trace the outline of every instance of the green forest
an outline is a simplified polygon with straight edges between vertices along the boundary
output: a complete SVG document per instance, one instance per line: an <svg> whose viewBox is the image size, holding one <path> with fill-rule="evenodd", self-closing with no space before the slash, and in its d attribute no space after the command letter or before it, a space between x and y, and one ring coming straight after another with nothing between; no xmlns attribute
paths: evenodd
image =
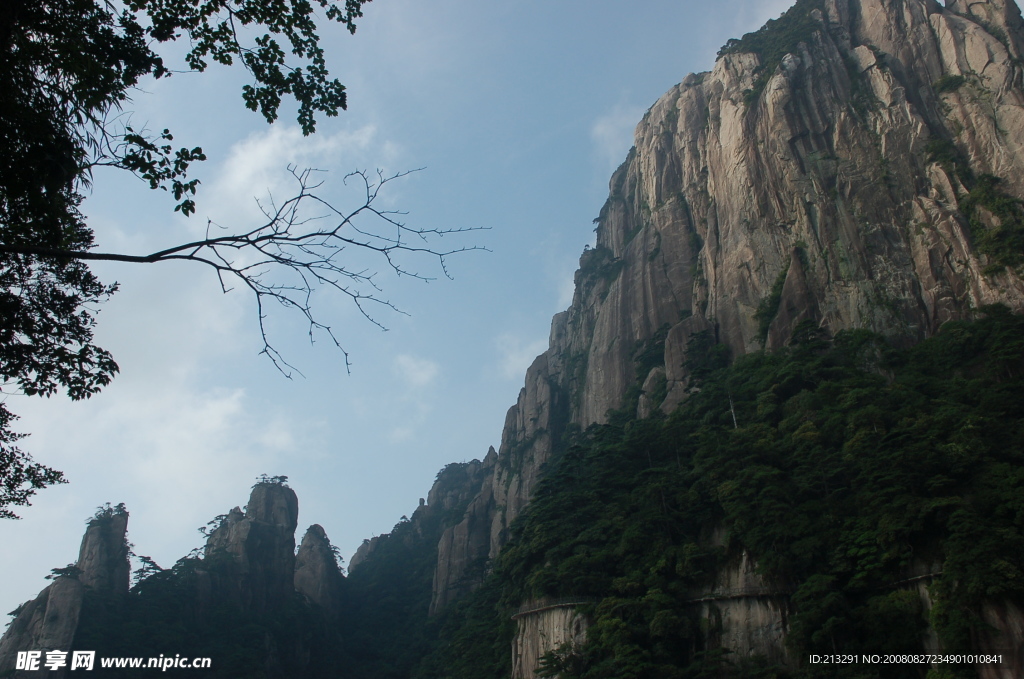
<svg viewBox="0 0 1024 679"><path fill-rule="evenodd" d="M978 613L986 599L1024 603L1024 319L996 305L983 309L978 321L947 322L936 336L906 350L867 330L843 331L831 339L809 323L799 327L789 348L741 356L733 362L708 333L690 340L688 366L694 376L689 399L673 414L637 420L629 402L605 424L568 431L489 575L475 592L431 619L427 614L439 535L460 519L465 504L443 511L422 509L381 539L371 558L345 580L343 609L332 617L299 597L259 617L225 604L198 610L194 591L231 565L193 555L164 570L147 563L125 600L87 599L76 646L95 648L103 655L157 655L171 650L219 659L210 677L273 677L285 667L300 668L293 676L366 678L473 679L508 677L514 612L524 600L575 595L593 601L583 609L592 622L584 647L561 649L543 658L544 675L592 679L740 677L924 677L942 679L973 676L972 667L878 666L772 666L756 659L737 659L715 642L714 620L702 616L693 599L712 584L714 573L749 553L788 617L788 653L797 660L811 653L903 653L923 651L924 631L932 625L946 652L969 652L972 638L984 629ZM927 584L933 606L927 611L915 588L899 584L913 563L942 564ZM454 463L438 474L442 486L459 486L466 466ZM635 358L646 365L650 347L640 346Z"/></svg>
<svg viewBox="0 0 1024 679"><path fill-rule="evenodd" d="M973 666L820 666L798 661L811 653L922 653L925 629L933 627L945 652L968 652L984 625L978 611L988 599L1024 603L1024 317L994 305L982 309L978 320L946 323L937 335L907 350L865 330L843 331L831 338L809 322L799 326L788 348L731 359L707 332L689 341L690 397L670 416L635 417L637 392L606 424L566 431L527 510L513 525L509 541L476 592L430 618L427 614L439 536L465 512L465 502L447 509L424 507L381 539L369 559L344 581L342 609L331 615L298 596L256 615L223 600L195 595L233 572L230 558L194 553L165 570L146 560L129 595L118 599L87 595L75 645L107 655L155 656L169 652L218 658L210 677L300 676L363 679L483 679L509 676L515 611L525 601L543 597L581 597L591 625L584 646L559 648L542 659L541 673L568 679L894 677L941 679L973 676ZM763 659L736 658L716 641L716 621L693 603L720 572L747 552L770 587L769 600L787 615L789 667L773 666ZM913 564L942 565L927 581L930 611L906 575ZM465 484L465 464L452 464L438 475L440 490ZM656 353L647 342L637 347L638 375Z"/></svg>
<svg viewBox="0 0 1024 679"><path fill-rule="evenodd" d="M475 589L434 616L429 615L440 536L462 520L480 482L478 462L450 464L439 473L432 493L451 501L426 504L374 541L367 557L344 578L329 568L338 585L338 606L328 611L292 590L291 533L285 538L284 596L253 602L258 580L226 550L197 550L165 569L143 556L128 594L85 590L74 646L104 657L211 656L210 678L509 679L517 622L513 617L526 601L575 600L589 624L585 643L560 646L540 658L539 675L567 679L966 679L978 676L975 665L808 664L808 655L924 653L937 645L946 654L971 654L990 631L981 612L992 604L1024 606L1024 316L992 304L972 311L973 319L946 322L933 337L915 344L856 328L830 335L813 320L798 324L785 348L733 356L712 330L693 334L686 347L687 398L669 415L658 409L669 391L665 376L642 392L652 371L664 365L668 324L631 348L635 382L603 424L541 432L557 440L526 508L512 524L498 558L466 567ZM76 260L39 269L73 292L54 313L72 319L70 343L83 348L71 373L52 360L14 361L8 375L30 396L67 387L72 398L85 398L107 384L118 369L107 352L92 345L92 317L74 309L112 294L81 265L91 244L92 232L78 217L79 190L65 188L53 206L76 238L55 249L26 230L6 248L26 282L38 278L34 256ZM1005 178L971 170L965 153L937 127L922 137L923 165L935 163L965 191L954 197L988 279L1024 267L1024 202L1010 194ZM821 21L822 0L798 0L776 20L723 46L718 55L757 55L743 98L751 131L770 79L801 44L842 32ZM785 626L786 660L737 654L723 639L724 621L708 601L724 574L743 563L753 564L764 590L746 595L777 611ZM127 128L120 166L160 188L168 182L183 214L194 212L195 179L183 184L188 163L206 158L199 147L172 152ZM584 251L576 281L580 300L622 276L628 262L618 249L602 245ZM300 130L313 132L315 110L332 115L345 106L344 88L319 69L298 95ZM0 437L16 467L40 477L6 503L21 506L36 489L63 481L63 473L30 463L8 428L13 416L0 401ZM563 356L569 386L551 385L562 399L555 420L567 421L587 372L588 351ZM781 305L789 268L781 268L752 316L763 346ZM138 40L138 70L103 96L114 102L144 74L164 76L162 61ZM307 287L251 286L259 303L272 297L303 312L312 329L330 331L284 291L312 292ZM245 96L247 106L274 120L281 93L295 88L281 83ZM974 75L946 75L922 85L924 98L971 89ZM849 70L851 112L870 99L862 71ZM365 0L347 0L345 13L333 6L328 16L352 30ZM527 446L509 446L496 463L515 473ZM306 46L293 53L322 62L316 36L299 24ZM154 671L96 668L94 676L133 679ZM622 172L598 223L601 229L613 201L624 201ZM445 255L383 238L383 253L406 250ZM26 195L40 194L44 181L8 181ZM229 32L208 32L196 55L214 48ZM287 365L263 334L264 351L279 368ZM371 209L388 223L420 236L451 232L410 229ZM105 507L90 522L104 522L126 509ZM170 40L156 23L147 33L157 42ZM70 565L52 576L75 578L82 572ZM225 270L252 284L247 268ZM19 310L28 330L44 328ZM287 477L263 477L259 484L283 484ZM645 226L639 223L624 238L626 246ZM642 397L653 415L637 417Z"/></svg>
<svg viewBox="0 0 1024 679"><path fill-rule="evenodd" d="M968 651L972 635L980 631L979 606L988 599L1024 601L1024 319L994 305L976 322L948 322L938 335L910 349L895 349L884 338L866 331L845 331L830 340L809 324L799 328L787 350L742 356L730 366L722 348L699 336L691 342L690 366L699 379L693 394L672 416L638 420L621 411L608 424L569 434L483 588L445 615L445 634L417 676L459 679L509 676L510 614L526 599L577 594L598 600L585 609L593 621L586 646L551 654L543 661L547 674L571 678L692 678L728 675L739 677L924 677L927 666L785 668L731 658L728 649L707 647L702 640L715 637L691 601L717 570L748 551L789 612L789 656L800 659L810 653L905 653L923 650L923 633L930 622L947 652ZM895 585L914 561L943 564L928 588L934 606L926 612L916 590ZM928 674L929 679L973 675L974 668L950 666ZM716 529L728 535L723 545L714 543Z"/></svg>

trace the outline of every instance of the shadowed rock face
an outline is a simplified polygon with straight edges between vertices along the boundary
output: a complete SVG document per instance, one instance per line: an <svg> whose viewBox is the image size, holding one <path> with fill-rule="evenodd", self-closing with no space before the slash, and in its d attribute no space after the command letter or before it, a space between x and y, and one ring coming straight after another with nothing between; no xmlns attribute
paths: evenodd
<svg viewBox="0 0 1024 679"><path fill-rule="evenodd" d="M252 521L271 525L293 534L297 526L298 510L298 503L296 493L284 485L271 483L260 483L253 487L246 509L246 518Z"/></svg>
<svg viewBox="0 0 1024 679"><path fill-rule="evenodd" d="M452 528L444 532L438 544L438 565L435 570L433 584L434 592L429 613L435 613L452 601L470 592L480 581L480 565L488 559L490 545L490 529L494 508L492 482L497 453L492 446L482 462L474 461L466 465L466 483L442 492L437 484L431 489L428 506L439 507L446 511L472 498L462 521ZM456 573L463 577L451 577Z"/></svg>
<svg viewBox="0 0 1024 679"><path fill-rule="evenodd" d="M68 650L74 638L83 602L84 588L81 582L74 577L64 576L42 590L36 598L24 604L0 641L0 674L14 670L18 651ZM18 672L9 675L19 679L39 674L39 672ZM52 676L65 676L56 672Z"/></svg>
<svg viewBox="0 0 1024 679"><path fill-rule="evenodd" d="M185 576L170 568L158 577L174 580L172 604L158 591L156 597L181 624L203 629L226 624L259 626L282 615L298 616L288 619L311 635L278 647L278 637L264 629L259 646L266 677L309 676L321 655L331 653L327 622L338 620L345 583L326 533L320 525L310 526L296 555L294 536L299 509L295 492L275 479L254 485L245 511L237 507L218 519L218 524L208 537L203 558L187 557L191 568ZM153 601L151 589L143 588L129 596L129 552L126 537L128 514L121 505L101 510L88 524L75 568L69 568L33 600L24 604L0 641L0 677L13 672L18 651L68 650L84 639L117 645L125 627L108 627L115 618L129 628L138 623L137 614ZM305 619L301 613L305 609L295 594L300 594L324 612ZM152 638L141 633L137 643L163 643L159 624ZM11 674L19 679L38 675L38 671ZM66 668L51 673L56 677L65 676ZM317 621L314 629L306 625L312 619Z"/></svg>
<svg viewBox="0 0 1024 679"><path fill-rule="evenodd" d="M864 327L912 344L931 335L946 321L970 317L976 308L993 302L1024 309L1024 282L1015 270L994 271L992 256L978 249L960 203L970 192L950 162L938 162L936 141L953 150L974 175L1000 176L1000 190L1024 199L1024 22L1013 0L951 0L945 7L931 0L825 0L813 15L818 27L759 83L760 55L736 51L722 56L710 72L689 75L654 104L635 129L635 146L610 181L610 196L599 216L596 247L582 253L572 306L553 318L549 347L530 367L517 403L509 410L492 476L462 520L441 538L432 611L437 610L478 578L483 543L492 559L504 544L509 524L528 504L541 468L568 424L602 423L637 380L636 350L666 327L663 364L638 377L650 392L664 378L666 412L686 399L686 343L702 330L736 355L784 346L799 323L809 321L827 333ZM643 414L657 408L649 396L639 401ZM998 221L981 211L990 226Z"/></svg>
<svg viewBox="0 0 1024 679"><path fill-rule="evenodd" d="M86 589L110 596L121 596L128 593L130 568L126 535L128 514L120 504L117 508L102 510L89 522L80 547L79 558L72 573L59 576L34 599L24 604L0 641L0 675L13 670L18 651L69 650L74 639ZM15 672L12 677L36 676L39 672ZM65 668L47 673L55 677L65 676Z"/></svg>
<svg viewBox="0 0 1024 679"><path fill-rule="evenodd" d="M129 551L125 537L127 529L128 513L116 511L94 519L89 523L80 548L79 558L76 565L81 571L79 578L84 586L103 592L128 593L130 574Z"/></svg>
<svg viewBox="0 0 1024 679"><path fill-rule="evenodd" d="M315 523L307 529L295 558L294 589L330 613L337 613L340 602L341 589L343 577L338 567L334 552L323 528Z"/></svg>
<svg viewBox="0 0 1024 679"><path fill-rule="evenodd" d="M294 593L295 561L294 531L297 525L298 501L293 490L281 484L261 483L253 487L245 513L237 507L229 512L218 527L212 531L205 547L205 557L208 561L223 564L223 568L213 578L211 594L215 597L223 597L235 605L254 612L262 612L285 602Z"/></svg>

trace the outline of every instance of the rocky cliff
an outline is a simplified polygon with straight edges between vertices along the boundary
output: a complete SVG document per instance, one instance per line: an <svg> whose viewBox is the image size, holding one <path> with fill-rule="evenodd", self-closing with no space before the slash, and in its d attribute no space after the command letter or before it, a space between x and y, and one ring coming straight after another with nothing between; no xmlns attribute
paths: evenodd
<svg viewBox="0 0 1024 679"><path fill-rule="evenodd" d="M55 570L55 581L36 598L22 606L0 642L0 674L13 669L18 651L95 650L98 657L120 656L155 657L173 647L176 653L198 657L234 658L218 670L271 677L329 675L338 659L334 626L339 615L345 582L326 534L320 525L309 526L296 555L294 534L298 515L297 495L280 478L262 479L253 488L245 511L237 507L214 521L201 557L187 556L166 570L147 560L138 584L129 591L129 554L126 533L128 515L123 506L102 508L89 523L75 565Z"/></svg>
<svg viewBox="0 0 1024 679"><path fill-rule="evenodd" d="M104 526L90 524L78 563L22 609L0 644L0 662L13 661L13 650L65 647L81 636L90 590L129 603L100 606L90 623L98 645L155 631L110 655L137 655L171 635L194 655L225 654L250 664L225 670L250 676L334 676L341 665L353 676L485 676L472 661L500 651L496 666L527 679L542 660L576 662L592 616L608 662L624 658L613 637L650 636L649 649L671 649L661 667L715 673L721 656L793 667L786 639L814 633L830 619L897 621L868 631L932 652L941 650L940 632L975 652L1016 652L1009 662L980 670L985 679L1020 676L1024 627L1019 594L1021 563L1011 516L1020 451L1016 414L999 420L999 390L1024 374L1020 343L1000 354L997 377L983 361L971 368L992 381L944 401L951 380L914 373L927 389L901 382L879 357L851 366L801 384L768 365L783 355L801 376L820 369L809 356L840 331L864 327L890 339L864 339L878 354L931 337L947 322L989 315L989 330L955 326L973 347L967 358L993 354L984 333L996 332L1001 350L1022 335L1004 311L977 312L990 303L1024 310L1024 23L1013 0L800 0L783 17L723 48L712 71L689 75L654 104L636 128L635 145L614 176L598 220L597 243L581 255L572 306L552 320L549 348L531 364L516 404L507 413L500 446L478 461L447 466L412 516L360 547L343 579L323 528L312 525L294 554L298 502L279 478L257 482L245 511L237 507L217 520L201 555L152 572L127 598L126 513L112 510ZM751 357L734 407L731 384L705 382L695 358L781 349L796 339L794 351ZM869 505L893 511L879 484L918 510L899 531L858 513ZM784 484L813 463L835 466L801 491ZM580 429L635 417L646 421L602 429L606 442L586 441ZM923 406L887 421L908 393L925 405L943 402L941 417ZM778 561L795 556L830 573L804 572L802 583ZM683 406L703 426L649 419ZM955 558L923 562L916 551L939 554L942 534ZM874 472L890 463L913 490ZM625 575L607 564L644 555ZM681 449L709 430L713 435L697 453ZM756 533L754 525L781 526L793 535ZM752 558L776 560L772 581ZM993 516L998 535L975 541ZM509 544L510 525L521 516L516 533L531 538ZM832 511L845 494L865 501ZM866 392L890 407L855 403ZM762 367L767 385L743 383ZM534 495L551 461L548 491ZM820 619L799 610L823 602ZM829 380L846 374L845 393ZM798 542L784 559L778 544ZM485 577L505 545L495 575Z"/></svg>
<svg viewBox="0 0 1024 679"><path fill-rule="evenodd" d="M580 649L585 642L588 625L588 619L576 610L575 606L568 604L555 605L551 602L538 601L526 604L526 609L516 614L518 629L512 648L512 668L511 679L533 679L544 655L553 652L571 653Z"/></svg>
<svg viewBox="0 0 1024 679"><path fill-rule="evenodd" d="M207 524L205 546L164 569L145 556L134 586L129 589L129 554L126 534L128 515L123 506L103 508L88 524L77 563L54 571L54 582L21 608L0 642L0 673L13 672L18 651L95 650L98 657L155 657L170 650L182 656L214 658L214 676L334 677L342 666L349 677L408 676L425 654L422 640L396 651L389 639L417 639L426 627L439 541L444 530L462 518L468 504L490 480L497 453L492 450L485 461L446 465L410 519L404 516L390 533L366 541L351 565L352 577L344 576L323 526L310 525L295 551L298 499L283 477L263 477L254 485L245 508L235 507Z"/></svg>
<svg viewBox="0 0 1024 679"><path fill-rule="evenodd" d="M286 601L294 591L295 565L295 533L298 515L298 502L294 491L281 483L260 483L253 487L245 512L235 506L209 535L204 551L205 561L209 564L215 563L223 567L214 571L212 581L214 598L223 598L244 609L259 612L279 606Z"/></svg>
<svg viewBox="0 0 1024 679"><path fill-rule="evenodd" d="M806 320L828 333L864 327L908 344L933 335L944 322L971 317L984 304L1001 303L1018 310L1024 307L1021 243L1024 227L1011 203L1024 197L1024 24L1014 1L918 0L801 0L788 14L757 33L725 45L712 71L689 75L654 104L636 128L634 147L610 181L610 195L599 216L596 245L581 256L572 306L553 319L549 347L531 366L517 403L508 412L492 474L459 523L444 534L435 580L434 611L481 578L483 545L492 560L507 539L507 528L528 504L542 469L567 427L606 422L610 409L671 410L686 398L689 378L685 364L689 341L702 336L726 345L733 356L786 344L795 328Z"/></svg>
<svg viewBox="0 0 1024 679"><path fill-rule="evenodd" d="M37 597L19 607L13 620L0 641L0 676L31 677L37 672L14 672L17 651L31 651L70 650L75 637L86 591L91 591L103 597L118 598L128 593L130 567L126 537L128 514L123 505L101 508L89 522L82 541L77 562L64 568L54 570L53 583L43 589ZM67 668L52 671L53 676L63 676Z"/></svg>
<svg viewBox="0 0 1024 679"><path fill-rule="evenodd" d="M328 612L335 613L339 610L343 577L339 569L334 550L323 528L317 523L307 529L295 557L294 582L294 589Z"/></svg>

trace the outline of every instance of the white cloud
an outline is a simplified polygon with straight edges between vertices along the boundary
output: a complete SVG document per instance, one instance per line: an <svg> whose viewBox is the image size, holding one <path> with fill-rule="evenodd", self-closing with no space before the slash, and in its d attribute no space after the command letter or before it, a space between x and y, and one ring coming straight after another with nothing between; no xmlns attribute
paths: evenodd
<svg viewBox="0 0 1024 679"><path fill-rule="evenodd" d="M547 339L527 340L508 333L504 333L495 339L495 345L498 352L498 371L505 379L522 380L528 367L532 364L536 357L548 348L548 343Z"/></svg>
<svg viewBox="0 0 1024 679"><path fill-rule="evenodd" d="M35 457L67 471L77 491L93 493L99 490L132 496L129 507L144 514L150 512L169 529L181 523L171 512L163 513L162 508L183 507L205 506L210 498L228 498L239 479L251 478L280 462L296 448L303 423L282 415L257 417L244 389L201 388L167 382L164 389L147 388L143 385L116 382L89 403L72 403L64 399L46 401L33 399L17 405L26 430L34 432L28 441ZM75 431L74 446L67 446L67 430ZM61 421L61 429L47 428L46 422ZM105 470L118 470L110 477Z"/></svg>
<svg viewBox="0 0 1024 679"><path fill-rule="evenodd" d="M629 149L633 144L633 136L636 125L643 115L644 109L638 106L628 106L620 103L594 121L591 127L590 134L595 154L598 158L602 166L602 173L613 170L624 160Z"/></svg>
<svg viewBox="0 0 1024 679"><path fill-rule="evenodd" d="M557 307L559 311L567 309L571 304L573 300L575 291L574 273L562 280L558 287L558 298Z"/></svg>
<svg viewBox="0 0 1024 679"><path fill-rule="evenodd" d="M406 383L408 387L415 389L422 389L434 382L440 372L438 364L427 359L422 359L406 354L402 354L395 357L392 368L395 374Z"/></svg>
<svg viewBox="0 0 1024 679"><path fill-rule="evenodd" d="M399 354L392 361L392 372L406 388L398 401L390 404L393 415L387 437L391 443L402 443L413 439L427 422L433 406L433 388L442 370L436 362L408 354Z"/></svg>
<svg viewBox="0 0 1024 679"><path fill-rule="evenodd" d="M14 559L4 563L5 577L17 591L28 592L42 588L39 555L52 567L73 561L82 530L82 520L104 502L125 502L131 514L130 531L138 553L148 555L167 567L202 541L195 529L245 496L245 488L261 473L285 473L296 449L311 447L303 421L284 412L269 417L242 388L218 389L186 384L170 369L163 379L148 385L138 380L117 380L90 401L74 403L64 398L43 399L31 398L8 399L21 418L14 427L32 433L22 444L38 461L64 471L70 483L43 491L33 505L19 511L27 520L6 526L5 545L12 554L32 554L38 557L23 564ZM45 534L45 549L39 549L41 527Z"/></svg>
<svg viewBox="0 0 1024 679"><path fill-rule="evenodd" d="M395 164L401 154L400 146L391 141L378 139L376 127L370 124L351 130L343 130L333 134L304 137L298 127L276 124L252 134L232 146L210 193L217 198L213 207L214 221L220 223L229 218L235 220L240 216L252 219L261 217L256 200L268 207L270 196L279 202L296 193L298 184L286 169L290 166L299 171L309 168L330 171L331 175L322 176L332 188L340 185L343 174L355 169L373 170L378 167Z"/></svg>

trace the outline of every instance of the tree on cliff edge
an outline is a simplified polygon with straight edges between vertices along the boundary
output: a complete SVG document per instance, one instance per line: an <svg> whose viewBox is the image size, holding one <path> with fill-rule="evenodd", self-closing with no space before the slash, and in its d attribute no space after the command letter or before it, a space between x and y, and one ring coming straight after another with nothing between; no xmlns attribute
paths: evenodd
<svg viewBox="0 0 1024 679"><path fill-rule="evenodd" d="M373 305L391 307L365 269L348 268L339 254L347 247L372 251L397 273L420 276L401 267L397 252L423 253L443 261L448 252L429 248L424 238L445 232L406 227L394 212L379 210L373 204L380 188L394 176L354 174L365 189L365 200L355 210L341 211L315 194L319 184L308 171L292 171L298 187L294 196L263 210L267 220L242 233L207 237L143 256L95 252L93 232L79 209L96 167L114 167L134 174L150 188L174 196L174 210L192 216L199 181L188 176L191 164L207 159L200 147L174 146L170 130L155 134L133 128L123 110L141 79L170 77L174 72L155 49L180 39L189 42L185 71L203 72L211 62L242 65L251 79L242 89L243 104L273 123L286 94L298 103L297 120L305 136L315 132L317 114L335 116L347 105L344 85L329 77L314 18L317 11L353 32L366 0L272 0L4 0L0 10L0 394L50 395L63 390L74 400L88 398L110 382L118 367L111 354L93 343L94 309L117 289L98 280L88 267L88 259L148 263L177 259L197 261L216 270L224 290L239 286L255 295L264 353L287 375L290 367L267 339L263 324L266 303L275 302L303 317L311 333L324 333L341 350L333 331L314 314L309 298L317 288L348 296L373 323ZM25 505L35 490L63 481L62 473L34 462L15 445L20 437L9 428L15 416L0 399L0 517L14 518L9 506ZM328 216L311 219L310 207Z"/></svg>

